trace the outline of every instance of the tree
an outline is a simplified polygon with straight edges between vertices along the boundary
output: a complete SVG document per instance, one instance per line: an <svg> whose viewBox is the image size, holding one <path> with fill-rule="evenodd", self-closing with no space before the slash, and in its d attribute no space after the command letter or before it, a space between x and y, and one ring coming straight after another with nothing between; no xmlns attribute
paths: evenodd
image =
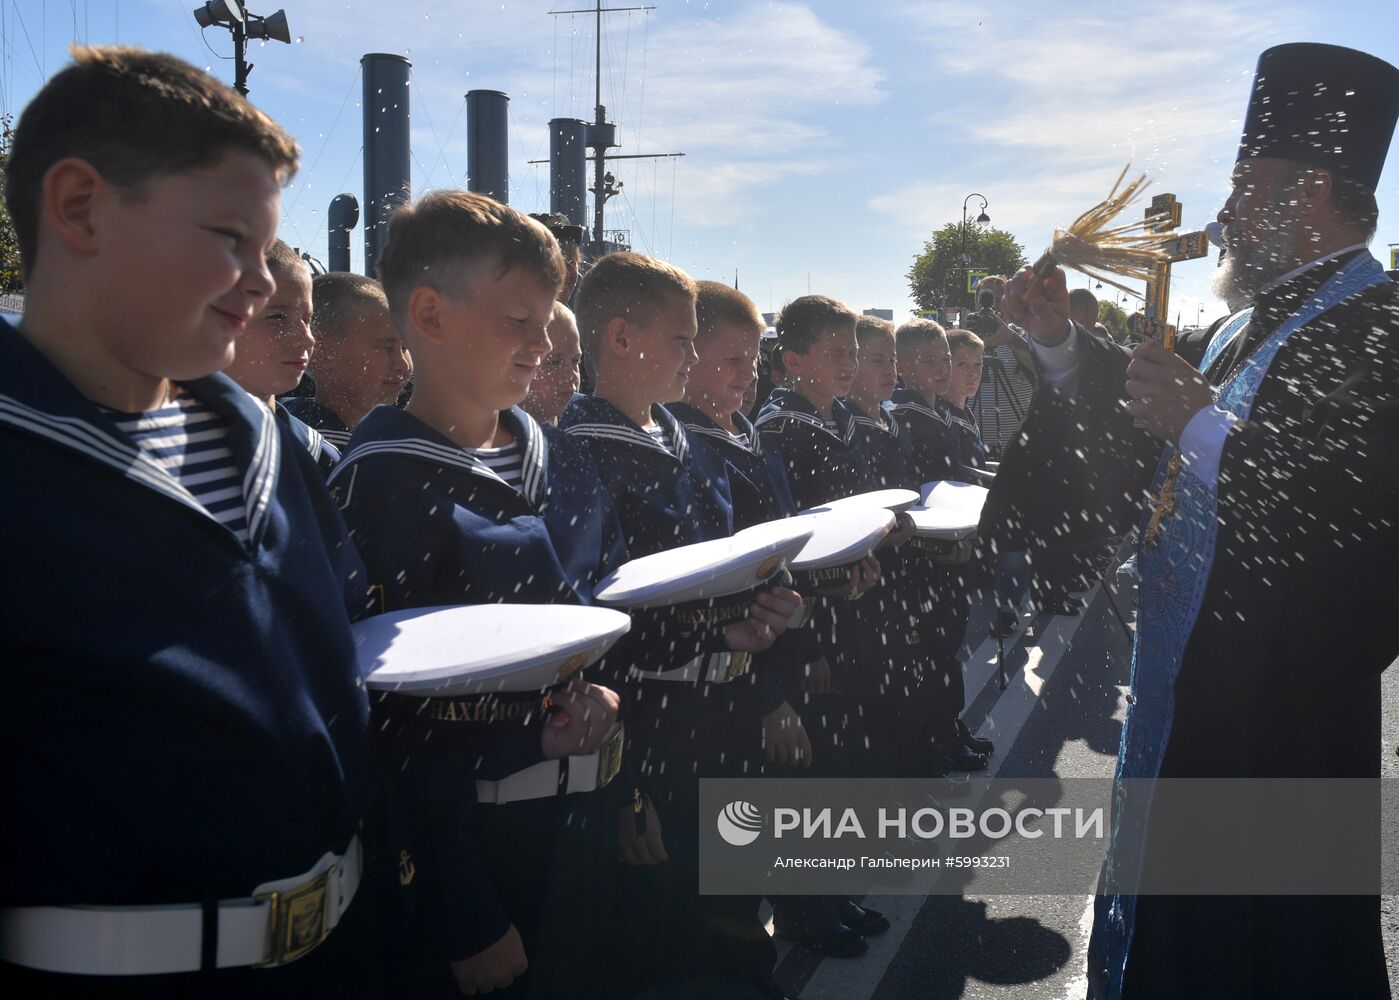
<svg viewBox="0 0 1399 1000"><path fill-rule="evenodd" d="M965 274L967 270L1010 276L1027 263L1024 251L1009 232L977 225L969 220L965 225L959 222L948 223L936 231L924 245L907 275L914 300L920 310L970 304L966 291ZM964 246L969 265L963 261Z"/></svg>
<svg viewBox="0 0 1399 1000"><path fill-rule="evenodd" d="M22 291L23 285L18 242L4 198L4 176L12 141L12 119L8 114L0 118L0 291L9 292Z"/></svg>
<svg viewBox="0 0 1399 1000"><path fill-rule="evenodd" d="M1110 333L1113 339L1119 343L1124 343L1127 338L1127 315L1124 310L1114 303L1105 299L1099 301L1099 321Z"/></svg>

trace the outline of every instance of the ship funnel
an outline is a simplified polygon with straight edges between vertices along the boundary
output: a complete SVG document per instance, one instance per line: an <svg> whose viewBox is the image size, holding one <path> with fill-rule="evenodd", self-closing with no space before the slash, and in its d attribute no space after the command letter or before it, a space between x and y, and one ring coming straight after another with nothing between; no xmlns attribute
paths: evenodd
<svg viewBox="0 0 1399 1000"><path fill-rule="evenodd" d="M587 186L586 167L588 122L570 118L557 118L550 121L550 211L565 215L572 224L586 227L587 223L586 198Z"/></svg>
<svg viewBox="0 0 1399 1000"><path fill-rule="evenodd" d="M508 203L508 96L503 92L491 90L472 90L466 94L468 127L468 172L467 185L469 190L488 195L503 203Z"/></svg>
<svg viewBox="0 0 1399 1000"><path fill-rule="evenodd" d="M396 54L373 53L362 56L364 163L364 207L365 273L374 277L378 254L387 241L387 221L393 210L411 199L409 60Z"/></svg>

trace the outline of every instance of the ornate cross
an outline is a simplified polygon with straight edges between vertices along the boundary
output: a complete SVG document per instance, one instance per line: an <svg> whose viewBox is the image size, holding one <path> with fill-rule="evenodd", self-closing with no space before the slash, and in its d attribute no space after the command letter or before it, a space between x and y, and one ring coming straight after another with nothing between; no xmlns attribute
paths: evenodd
<svg viewBox="0 0 1399 1000"><path fill-rule="evenodd" d="M1206 257L1209 252L1208 239L1203 231L1182 233L1165 248L1169 260L1153 266L1146 287L1144 307L1146 335L1161 342L1169 348L1173 348L1175 328L1167 323L1171 263ZM1172 193L1155 196L1146 212L1146 217L1165 216L1156 223L1147 227L1150 232L1168 233L1179 226L1182 215L1182 206Z"/></svg>

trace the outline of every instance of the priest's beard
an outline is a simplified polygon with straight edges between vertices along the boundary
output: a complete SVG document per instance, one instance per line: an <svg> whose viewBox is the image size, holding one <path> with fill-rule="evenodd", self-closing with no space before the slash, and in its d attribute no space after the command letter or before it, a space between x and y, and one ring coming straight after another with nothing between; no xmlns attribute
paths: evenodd
<svg viewBox="0 0 1399 1000"><path fill-rule="evenodd" d="M1253 303L1257 295L1277 279L1295 268L1296 251L1303 233L1303 221L1296 216L1280 212L1279 220L1255 227L1251 233L1237 235L1226 226L1222 234L1227 249L1211 281L1211 290L1233 313Z"/></svg>
<svg viewBox="0 0 1399 1000"><path fill-rule="evenodd" d="M1248 307L1262 290L1295 267L1295 251L1302 234L1302 221L1296 217L1283 217L1265 232L1256 232L1237 242L1231 242L1229 228L1224 229L1224 244L1227 248L1210 284L1210 290L1234 312Z"/></svg>

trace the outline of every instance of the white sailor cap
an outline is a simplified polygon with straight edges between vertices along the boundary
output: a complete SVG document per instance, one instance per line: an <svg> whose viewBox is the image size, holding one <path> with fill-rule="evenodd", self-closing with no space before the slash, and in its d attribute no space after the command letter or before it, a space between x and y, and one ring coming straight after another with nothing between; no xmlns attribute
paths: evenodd
<svg viewBox="0 0 1399 1000"><path fill-rule="evenodd" d="M603 608L566 605L489 605L419 608L368 617L352 626L362 675L369 689L428 697L449 697L497 692L537 692L567 682L577 671L599 659L611 645L631 628L627 614Z"/></svg>
<svg viewBox="0 0 1399 1000"><path fill-rule="evenodd" d="M789 559L802 549L815 527L792 518L778 523L784 526L762 537L739 535L679 547L629 561L601 581L593 596L600 603L635 608L652 608L732 595L757 588L782 570Z"/></svg>
<svg viewBox="0 0 1399 1000"><path fill-rule="evenodd" d="M909 509L908 514L913 522L916 536L946 540L959 540L975 534L979 524L981 512L989 492L985 487L953 481L941 481L923 485L922 504Z"/></svg>
<svg viewBox="0 0 1399 1000"><path fill-rule="evenodd" d="M905 510L919 502L919 493L906 489L886 489L859 494L826 503L814 508L810 508L802 513L850 507L865 508L880 508L895 511Z"/></svg>
<svg viewBox="0 0 1399 1000"><path fill-rule="evenodd" d="M811 536L797 554L788 560L788 568L794 572L814 571L852 564L872 554L895 524L896 514L884 506L845 505L836 507L817 508L790 518L756 525L739 532L735 537L770 537L789 530L793 520L813 528Z"/></svg>

